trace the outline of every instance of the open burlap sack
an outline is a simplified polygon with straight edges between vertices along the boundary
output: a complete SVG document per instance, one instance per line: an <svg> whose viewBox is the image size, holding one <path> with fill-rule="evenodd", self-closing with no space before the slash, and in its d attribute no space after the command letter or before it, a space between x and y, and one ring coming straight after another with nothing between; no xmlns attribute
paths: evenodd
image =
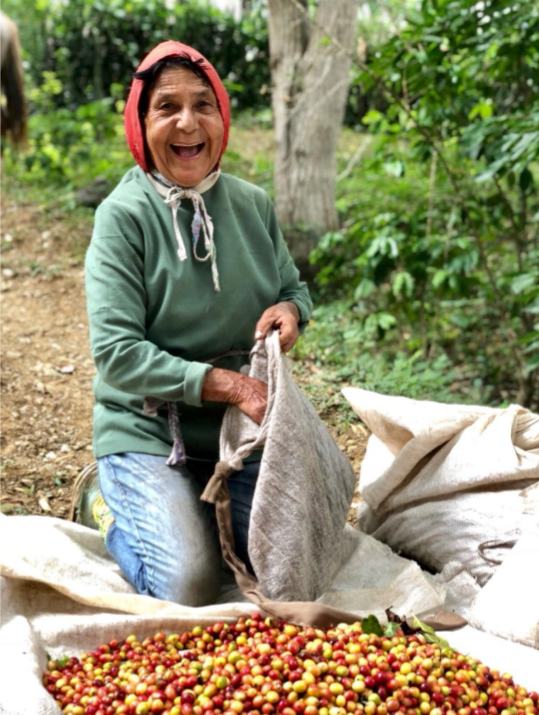
<svg viewBox="0 0 539 715"><path fill-rule="evenodd" d="M52 697L41 685L41 674L46 667L47 654L54 658L66 655L79 655L115 638L124 638L133 632L140 639L159 631L181 632L197 624L204 626L219 620L232 620L260 609L226 582L217 604L200 608L192 608L137 594L104 548L99 533L92 529L62 520L43 516L0 516L0 564L2 596L0 639L0 671L3 677L0 692L0 715L58 715L59 709ZM370 538L347 530L343 536L357 546L352 558L336 576L334 593L327 592L318 606L322 609L357 609L357 619L374 612L384 621L384 609L396 603L399 611L419 613L423 607L436 609L443 601L444 588L442 584L431 584L416 565L391 553L390 549Z"/></svg>
<svg viewBox="0 0 539 715"><path fill-rule="evenodd" d="M300 395L288 399L287 393L296 391L274 338L256 350L260 359L253 359L252 374L265 375L270 385L270 407L261 428L230 409L223 433L222 452L221 475L217 474L210 496L215 500L219 515L226 513L226 476L250 450L264 443L266 464L257 487L250 533L250 552L257 574L273 596L280 593L279 577L281 562L288 571L285 582L292 598L302 597L292 569L304 560L320 571L326 563L333 577L318 573L326 585L324 594L307 573L307 587L320 594L316 602L272 601L261 592L260 586L234 558L229 532L223 542L227 556L238 571L243 593L224 582L218 604L196 609L136 594L106 551L96 530L50 517L0 516L0 572L2 576L2 628L0 632L0 669L5 683L18 685L0 688L0 713L7 715L57 715L58 707L40 684L40 674L46 665L47 653L54 657L77 655L108 641L134 633L141 639L160 630L175 632L252 612L267 603L281 607L280 615L300 623L325 624L356 620L374 612L383 623L387 607L401 615L433 613L446 606L464 613L479 589L461 566L450 563L441 575L432 576L373 537L343 525L344 503L349 500L348 465L326 454L335 450L318 424L313 427L315 444L309 442L310 456L295 447L303 441L298 416L306 415L306 425L314 421L312 409ZM537 687L532 674L539 672L539 652L482 635L468 627L454 633L466 651L505 671L511 670L528 688ZM324 465L328 459L342 469L341 484L347 496L323 497L320 509L315 503L324 481L330 495L333 489L334 469L317 475L314 490L309 496L309 476L314 453ZM336 513L340 523L311 526L311 520ZM286 429L270 423L291 410L295 416ZM330 549L324 550L323 533L335 545L337 565L332 564ZM288 465L301 458L308 465L303 476ZM303 558L287 553L294 541ZM307 528L308 538L291 532L294 521L299 532ZM313 553L312 540L321 545L323 555ZM287 385L282 400L278 400L279 385ZM292 472L302 487L290 484ZM281 533L287 533L288 543L280 544ZM268 550L267 541L271 539L273 546Z"/></svg>
<svg viewBox="0 0 539 715"><path fill-rule="evenodd" d="M268 382L268 407L262 425L258 427L236 407L230 407L225 415L220 440L220 460L232 469L241 468L241 459L258 447L265 446L252 507L249 535L249 556L263 592L269 598L276 600L313 601L328 589L341 565L351 555L342 536L354 490L355 476L353 469L313 407L294 382L285 358L280 355L279 334L275 332L264 341L259 341L252 352L250 375Z"/></svg>
<svg viewBox="0 0 539 715"><path fill-rule="evenodd" d="M360 488L363 500L358 509L360 528L432 571L441 571L450 563L459 562L485 588L466 612L466 617L481 627L538 647L539 612L522 603L520 627L508 622L506 627L499 627L503 598L500 589L502 578L487 584L520 538L527 537L533 542L539 520L539 416L516 405L503 409L443 404L382 395L356 388L347 388L342 392L354 410L372 432L361 469ZM520 596L518 587L513 599L516 609ZM496 622L496 602L500 608Z"/></svg>

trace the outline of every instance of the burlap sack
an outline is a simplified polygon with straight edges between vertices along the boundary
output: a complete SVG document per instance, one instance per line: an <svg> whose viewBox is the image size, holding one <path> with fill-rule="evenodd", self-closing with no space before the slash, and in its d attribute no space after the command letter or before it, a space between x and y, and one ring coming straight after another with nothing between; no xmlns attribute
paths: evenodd
<svg viewBox="0 0 539 715"><path fill-rule="evenodd" d="M252 508L249 535L249 555L262 590L268 598L286 601L313 601L328 589L341 565L351 555L342 536L354 490L355 476L353 469L310 403L296 385L280 352L278 332L274 332L266 341L259 341L252 352L250 375L267 381L269 399L267 411L261 426L257 426L236 407L230 407L225 415L220 440L220 459L234 469L241 468L241 460L255 448L265 445Z"/></svg>
<svg viewBox="0 0 539 715"><path fill-rule="evenodd" d="M432 576L422 571L417 564L393 553L388 546L349 527L334 524L327 530L328 538L337 540L336 552L339 566L331 564L329 547L321 556L312 552L310 539L320 540L328 525L309 525L313 518L331 514L342 516L349 492L347 465L343 465L318 424L314 429L316 445L309 441L310 456L295 442L304 440L289 419L286 430L270 424L279 411L285 415L293 408L296 416L304 414L312 421L312 409L298 394L290 401L286 392L297 390L286 370L286 361L279 356L278 343L264 346L276 358L268 361L260 350L251 370L265 370L271 386L270 407L261 428L231 409L223 435L222 456L233 464L266 440L266 471L262 471L253 508L250 551L255 567L270 592L279 594L280 559L286 560L286 588L297 597L299 585L290 571L298 561L295 553L288 553L293 541L319 573L326 563L334 578L310 609L342 609L360 619L372 612L384 623L386 607L402 615L437 611L442 605L465 613L479 589L475 582L459 564L449 564L441 575ZM2 576L2 628L0 632L0 671L4 682L0 691L0 712L4 715L57 715L58 707L41 685L40 676L48 657L80 654L114 638L123 638L133 632L140 638L158 631L181 632L197 623L202 625L259 610L236 589L225 583L218 604L197 609L138 595L125 579L103 546L97 531L51 517L0 516L0 572ZM539 652L482 634L468 627L447 636L462 648L503 671L512 671L519 681L530 689L538 687ZM315 503L323 480L332 495L334 472L319 473L311 493L308 476L293 470L302 487L296 490L288 465L299 455L310 465L315 452L323 465L328 457L340 472L341 486L348 491L346 498L322 499L320 510ZM285 520L296 521L298 530L307 528L309 536L305 544L302 535L287 531L288 543L279 543ZM277 557L268 552L266 539L273 539ZM318 591L317 583L307 576L307 589ZM293 610L299 604L279 602ZM279 402L279 386L287 385ZM279 474L279 484L272 480L272 474ZM276 462L278 472L269 469ZM329 578L318 573L324 583Z"/></svg>
<svg viewBox="0 0 539 715"><path fill-rule="evenodd" d="M513 590L512 602L521 615L517 624L512 617L505 622L500 614L507 612L508 602L500 587L509 581L501 573L509 572L513 557L501 566L518 540L525 536L528 543L536 543L539 519L539 416L515 405L502 409L443 404L382 395L355 388L347 388L342 392L354 410L372 432L361 469L360 490L364 500L357 510L361 529L430 570L440 572L450 563L459 562L485 588L467 608L465 616L478 626L539 648L539 611L526 604L526 588ZM500 577L487 584L499 568ZM530 556L526 567L534 568Z"/></svg>

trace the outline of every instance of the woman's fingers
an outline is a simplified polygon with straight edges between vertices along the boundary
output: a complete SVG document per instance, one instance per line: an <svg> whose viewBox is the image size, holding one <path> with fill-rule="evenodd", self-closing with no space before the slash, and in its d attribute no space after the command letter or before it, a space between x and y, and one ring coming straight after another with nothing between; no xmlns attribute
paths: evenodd
<svg viewBox="0 0 539 715"><path fill-rule="evenodd" d="M264 339L272 328L279 331L281 349L285 352L289 351L297 342L299 335L298 320L299 322L299 312L294 303L283 302L270 307L262 315L256 326L255 339Z"/></svg>
<svg viewBox="0 0 539 715"><path fill-rule="evenodd" d="M201 396L202 400L225 402L235 405L257 423L261 423L265 415L267 404L267 384L257 379L235 372L218 368L214 368L206 374L203 382Z"/></svg>
<svg viewBox="0 0 539 715"><path fill-rule="evenodd" d="M287 352L294 347L299 337L299 332L298 325L294 318L291 316L284 315L276 321L276 326L279 330L280 345L283 352Z"/></svg>
<svg viewBox="0 0 539 715"><path fill-rule="evenodd" d="M254 378L245 377L241 389L239 401L235 403L238 408L252 419L258 424L261 424L265 414L267 406L267 384Z"/></svg>

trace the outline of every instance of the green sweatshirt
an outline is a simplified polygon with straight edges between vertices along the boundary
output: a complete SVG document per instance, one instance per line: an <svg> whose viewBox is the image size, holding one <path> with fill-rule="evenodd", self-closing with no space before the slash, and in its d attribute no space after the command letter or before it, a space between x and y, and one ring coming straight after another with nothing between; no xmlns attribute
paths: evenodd
<svg viewBox="0 0 539 715"><path fill-rule="evenodd" d="M98 372L94 382L94 454L98 457L130 451L168 456L172 444L166 408L153 418L143 415L143 399L147 396L178 402L181 428L188 458L217 459L219 432L226 404L201 401L202 382L211 366L203 361L233 350L249 350L253 347L255 326L265 309L281 301L292 301L299 309L302 324L308 321L312 307L306 285L301 282L278 227L272 205L264 190L223 173L214 186L202 195L208 212L213 221L220 292L214 290L210 262L195 261L191 247L193 202L183 199L176 218L187 250L187 260L180 262L170 209L139 167L130 170L97 211L93 235L86 257L85 272L91 348ZM248 363L248 356L238 356L219 360L214 366L235 370Z"/></svg>

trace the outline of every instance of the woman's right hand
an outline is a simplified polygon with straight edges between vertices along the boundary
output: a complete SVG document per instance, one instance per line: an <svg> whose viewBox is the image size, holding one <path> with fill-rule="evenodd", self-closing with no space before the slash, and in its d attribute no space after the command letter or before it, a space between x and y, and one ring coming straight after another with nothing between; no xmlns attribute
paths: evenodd
<svg viewBox="0 0 539 715"><path fill-rule="evenodd" d="M258 424L262 422L267 406L267 385L262 381L231 371L218 368L214 368L206 374L202 387L201 400L225 402L236 406Z"/></svg>
<svg viewBox="0 0 539 715"><path fill-rule="evenodd" d="M267 406L267 393L268 391L267 384L257 379L251 378L247 376L240 376L244 378L243 383L239 389L238 401L231 403L236 405L239 409L260 425L264 417Z"/></svg>

